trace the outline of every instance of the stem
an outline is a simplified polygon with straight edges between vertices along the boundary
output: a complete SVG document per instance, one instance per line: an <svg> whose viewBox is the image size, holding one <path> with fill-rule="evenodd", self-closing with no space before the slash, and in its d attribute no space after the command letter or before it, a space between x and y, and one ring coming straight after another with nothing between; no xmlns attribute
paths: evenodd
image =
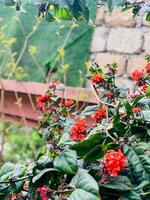
<svg viewBox="0 0 150 200"><path fill-rule="evenodd" d="M58 190L55 190L49 189L48 192L54 192L59 194L60 193L64 193L73 192L75 190L73 189Z"/></svg>
<svg viewBox="0 0 150 200"><path fill-rule="evenodd" d="M113 142L118 143L118 141L113 137L109 134L108 129L109 121L108 110L108 106L112 106L112 104L109 104L105 102L99 94L95 86L96 85L91 84L92 89L97 99L102 105L105 109L106 111L106 129L105 129L107 136L113 140ZM114 108L114 105L113 106Z"/></svg>
<svg viewBox="0 0 150 200"><path fill-rule="evenodd" d="M13 180L13 179L9 181L1 181L0 184L8 184L17 182L28 179L30 177L28 176L24 177L23 177L19 179Z"/></svg>

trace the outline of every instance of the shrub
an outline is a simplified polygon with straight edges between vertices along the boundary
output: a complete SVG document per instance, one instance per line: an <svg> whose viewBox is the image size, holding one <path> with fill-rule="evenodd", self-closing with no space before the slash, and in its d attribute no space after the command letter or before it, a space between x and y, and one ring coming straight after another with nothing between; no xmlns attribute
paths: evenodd
<svg viewBox="0 0 150 200"><path fill-rule="evenodd" d="M39 131L47 143L47 150L45 154L40 154L35 162L25 165L7 163L0 169L0 193L1 199L16 199L67 200L98 200L102 199L121 200L145 200L150 198L150 192L149 188L150 182L150 159L149 155L150 143L150 102L149 98L150 94L150 62L143 71L137 71L133 72L132 77L135 81L135 91L132 95L128 89L122 88L118 88L115 83L117 66L114 64L106 66L106 72L104 73L97 64L92 65L89 70L88 78L92 81L92 88L100 104L85 107L84 111L76 110L77 103L70 100L64 101L57 96L55 91L60 90L64 93L64 89L57 81L50 84L49 89L45 94L37 99L37 108L43 112ZM89 124L87 118L91 119L93 124Z"/></svg>

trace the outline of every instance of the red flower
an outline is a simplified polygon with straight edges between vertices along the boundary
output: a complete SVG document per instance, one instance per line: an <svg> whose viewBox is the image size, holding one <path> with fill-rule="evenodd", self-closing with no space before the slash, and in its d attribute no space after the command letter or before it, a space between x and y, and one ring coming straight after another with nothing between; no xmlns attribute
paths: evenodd
<svg viewBox="0 0 150 200"><path fill-rule="evenodd" d="M101 171L103 175L111 176L112 177L116 177L119 173L120 171L124 170L127 162L127 159L122 152L121 149L118 149L118 151L110 150L112 151L107 152L104 156L103 160L101 162Z"/></svg>
<svg viewBox="0 0 150 200"><path fill-rule="evenodd" d="M143 92L147 92L146 91L148 87L147 83L146 85L145 83L144 85L142 85L141 89Z"/></svg>
<svg viewBox="0 0 150 200"><path fill-rule="evenodd" d="M40 194L41 198L41 200L48 200L48 198L46 194L47 194L48 188L45 186L43 186L39 188L38 187L37 192L41 193Z"/></svg>
<svg viewBox="0 0 150 200"><path fill-rule="evenodd" d="M83 141L81 140L85 139L87 130L86 129L86 123L84 119L79 119L81 120L76 121L71 129L71 133L70 138L76 141Z"/></svg>
<svg viewBox="0 0 150 200"><path fill-rule="evenodd" d="M96 84L99 84L104 82L104 79L102 75L100 74L95 74L92 78L92 82Z"/></svg>
<svg viewBox="0 0 150 200"><path fill-rule="evenodd" d="M112 93L108 92L104 95L109 99L112 98L114 95Z"/></svg>
<svg viewBox="0 0 150 200"><path fill-rule="evenodd" d="M143 74L144 75L143 71L135 70L136 71L132 72L131 77L134 81L139 81L139 79L143 78Z"/></svg>
<svg viewBox="0 0 150 200"><path fill-rule="evenodd" d="M9 197L10 200L16 200L17 196L15 194L11 194Z"/></svg>
<svg viewBox="0 0 150 200"><path fill-rule="evenodd" d="M150 73L150 64L149 62L146 66L146 72L149 73Z"/></svg>
<svg viewBox="0 0 150 200"><path fill-rule="evenodd" d="M92 117L96 122L100 122L102 119L106 117L106 109L103 109L101 108L97 110L92 116Z"/></svg>
<svg viewBox="0 0 150 200"><path fill-rule="evenodd" d="M18 195L14 194L11 194L9 197L10 200L14 200L19 199L23 197L23 194L21 193L16 194Z"/></svg>
<svg viewBox="0 0 150 200"><path fill-rule="evenodd" d="M51 97L51 95L49 94L44 94L46 95L39 96L37 99L37 108L43 111L45 110L47 101L49 101Z"/></svg>
<svg viewBox="0 0 150 200"><path fill-rule="evenodd" d="M69 107L73 106L74 102L73 100L69 100L65 101L64 107L65 105L65 107Z"/></svg>
<svg viewBox="0 0 150 200"><path fill-rule="evenodd" d="M137 113L141 111L143 108L141 107L134 107L132 110L133 113Z"/></svg>

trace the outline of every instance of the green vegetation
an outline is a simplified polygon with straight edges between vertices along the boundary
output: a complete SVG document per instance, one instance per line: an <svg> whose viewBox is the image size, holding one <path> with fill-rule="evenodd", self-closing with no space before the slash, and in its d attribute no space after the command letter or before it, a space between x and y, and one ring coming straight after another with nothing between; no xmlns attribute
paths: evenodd
<svg viewBox="0 0 150 200"><path fill-rule="evenodd" d="M8 123L6 123L4 124L5 130L4 128L5 134L5 140L3 156L4 162L8 162L10 161L15 163L17 162L21 162L35 160L39 152L44 151L43 145L44 147L44 142L38 134L38 132L34 129L27 128L23 127L20 125ZM2 125L2 123L0 126L1 129ZM2 129L1 132L3 131Z"/></svg>

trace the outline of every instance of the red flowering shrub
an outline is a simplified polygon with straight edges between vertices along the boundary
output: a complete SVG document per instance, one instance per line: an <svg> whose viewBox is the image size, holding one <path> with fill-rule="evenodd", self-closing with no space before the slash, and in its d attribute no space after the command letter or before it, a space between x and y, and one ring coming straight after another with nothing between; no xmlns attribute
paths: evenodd
<svg viewBox="0 0 150 200"><path fill-rule="evenodd" d="M127 159L122 152L121 149L118 149L118 151L113 151L115 150L109 151L104 155L104 156L101 162L101 171L102 175L106 176L110 176L114 177L118 176L119 172L120 172L125 169L126 166L128 161Z"/></svg>
<svg viewBox="0 0 150 200"><path fill-rule="evenodd" d="M46 150L40 154L34 162L27 165L6 163L0 170L0 199L11 199L15 200L19 197L20 200L28 200L32 199L39 200L98 200L100 199L105 200L109 199L114 200L148 200L150 191L149 187L150 183L150 133L150 82L149 65L142 71L136 71L132 74L132 78L136 81L135 90L133 94L128 89L116 87L115 80L117 68L116 64L106 65L106 72L104 73L97 64L90 66L88 78L91 80L93 91L99 101L98 105L93 105L87 106L83 109L76 109L77 104L72 100L65 100L58 98L57 93L58 88L64 94L64 89L60 87L54 82L50 83L49 90L45 95L37 98L37 108L44 112L40 119L39 133L46 143ZM75 109L71 109L73 105ZM17 196L20 194L24 196Z"/></svg>

